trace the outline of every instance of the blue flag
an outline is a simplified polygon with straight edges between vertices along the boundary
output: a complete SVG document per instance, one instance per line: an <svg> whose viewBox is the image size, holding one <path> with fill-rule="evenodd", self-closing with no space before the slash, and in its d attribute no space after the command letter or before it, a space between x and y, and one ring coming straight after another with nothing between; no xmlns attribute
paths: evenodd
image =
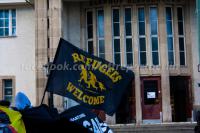
<svg viewBox="0 0 200 133"><path fill-rule="evenodd" d="M59 45L52 65L50 67L50 73L46 87L47 91L70 98L87 107L93 109L97 109L105 111L109 116L114 114L127 87L129 83L133 80L134 76L133 72L123 67L115 65L101 58L91 55L84 51L76 47L70 43L62 39L60 39Z"/></svg>

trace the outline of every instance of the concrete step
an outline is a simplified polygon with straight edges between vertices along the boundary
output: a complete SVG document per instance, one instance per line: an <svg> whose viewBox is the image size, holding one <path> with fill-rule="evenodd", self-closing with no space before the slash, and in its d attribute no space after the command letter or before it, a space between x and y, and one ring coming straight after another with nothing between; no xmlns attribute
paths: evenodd
<svg viewBox="0 0 200 133"><path fill-rule="evenodd" d="M123 124L109 125L109 127L113 129L114 133L194 133L194 129L196 125L196 123L163 123L161 124L143 124L139 125L133 124Z"/></svg>

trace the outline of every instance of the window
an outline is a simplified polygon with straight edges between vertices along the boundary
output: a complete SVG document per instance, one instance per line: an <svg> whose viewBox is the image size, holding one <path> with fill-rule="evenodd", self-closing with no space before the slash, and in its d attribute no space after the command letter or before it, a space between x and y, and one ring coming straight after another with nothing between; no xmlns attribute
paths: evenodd
<svg viewBox="0 0 200 133"><path fill-rule="evenodd" d="M151 39L151 44L152 60L152 64L155 65L159 65L159 52L158 47L159 49L158 44L158 21L157 8L155 7L150 7L150 27L151 33L150 31L151 35L150 33Z"/></svg>
<svg viewBox="0 0 200 133"><path fill-rule="evenodd" d="M122 64L121 63L121 59L120 44L120 10L118 9L113 9L112 12L112 22L113 33L112 35L113 39L113 43L114 57L113 55L114 59L114 63L118 65Z"/></svg>
<svg viewBox="0 0 200 133"><path fill-rule="evenodd" d="M182 66L186 65L186 61L185 61L186 59L185 54L186 56L185 51L185 46L184 39L185 41L184 30L184 24L183 15L183 11L181 7L178 7L177 9L178 23L178 31L179 43L179 47L180 61L180 65Z"/></svg>
<svg viewBox="0 0 200 133"><path fill-rule="evenodd" d="M125 54L126 60L126 65L128 66L132 66L133 64L133 55L132 40L132 9L130 8L125 8L125 13L124 17L126 18L124 18L125 22L125 26L124 24L125 28L125 49L126 51L125 50L126 56Z"/></svg>
<svg viewBox="0 0 200 133"><path fill-rule="evenodd" d="M102 9L98 9L100 10L97 10L97 32L98 46L98 56L102 58L105 58L105 48L104 33L104 11Z"/></svg>
<svg viewBox="0 0 200 133"><path fill-rule="evenodd" d="M1 8L0 13L0 37L13 36L17 35L16 34L16 11L15 9L9 10L2 10Z"/></svg>
<svg viewBox="0 0 200 133"><path fill-rule="evenodd" d="M3 100L7 100L11 102L12 102L13 94L13 83L11 79L6 79L4 80L3 81L3 89L4 93L2 94L4 94L3 98L5 99Z"/></svg>
<svg viewBox="0 0 200 133"><path fill-rule="evenodd" d="M166 25L167 37L168 53L168 64L170 65L174 65L174 51L173 36L173 25L172 27L173 23L172 15L172 11L171 7L166 7Z"/></svg>
<svg viewBox="0 0 200 133"><path fill-rule="evenodd" d="M145 66L147 64L147 60L146 53L147 55L146 47L146 43L145 28L145 12L144 8L138 8L138 18L139 34L139 50L140 56L139 54L140 60L140 65L141 65Z"/></svg>
<svg viewBox="0 0 200 133"><path fill-rule="evenodd" d="M87 11L87 20L86 18L87 22L87 50L89 54L94 54L93 45L93 15L92 11Z"/></svg>

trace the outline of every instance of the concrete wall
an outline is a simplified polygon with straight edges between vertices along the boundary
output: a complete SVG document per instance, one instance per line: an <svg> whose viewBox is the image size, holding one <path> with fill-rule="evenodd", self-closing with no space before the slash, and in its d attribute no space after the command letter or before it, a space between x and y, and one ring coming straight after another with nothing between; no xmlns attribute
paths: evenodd
<svg viewBox="0 0 200 133"><path fill-rule="evenodd" d="M140 89L140 76L161 76L162 94L162 104L163 122L170 122L172 118L171 117L170 92L169 76L174 76L178 75L183 76L187 75L192 77L193 81L194 101L194 105L199 105L200 101L200 97L197 96L200 92L200 87L198 87L198 83L200 83L200 75L197 71L197 66L199 62L198 53L197 36L195 14L195 0L186 0L183 4L186 10L184 11L185 15L185 28L187 33L185 33L186 44L187 62L187 66L183 67L180 67L179 55L178 30L178 24L176 16L174 19L174 23L175 55L176 59L175 64L177 68L173 68L166 69L168 63L167 59L166 42L166 33L165 11L166 3L162 1L158 3L159 15L159 34L160 58L161 58L160 62L161 64L159 68L151 68L151 63L148 64L149 68L136 68L134 71L136 75L136 110L137 122L140 123L141 119L141 112ZM95 11L95 6L88 6L86 2L83 2L84 4L76 2L63 2L63 19L62 23L63 31L63 36L65 39L82 48L84 47L85 43L81 38L83 38L84 32L81 25L85 23L85 19L81 19L84 12L84 8L89 8ZM111 50L112 52L111 19L111 5L105 3L104 7L105 14L105 31L106 55L106 59L112 62L112 57ZM138 56L138 49L137 45L134 45L134 63L137 67L139 63ZM133 7L133 14L134 19L132 20L137 20L137 5L131 3L131 7ZM138 34L133 34L133 43L136 44L138 43ZM134 33L137 33L137 21L133 21ZM176 14L176 8L180 5L176 2L172 7L174 10L173 14ZM149 20L146 23L146 29L149 30ZM120 28L120 29L123 34L123 23ZM128 4L121 4L121 9ZM148 57L150 57L150 49L148 49ZM148 30L147 32L147 41L149 37ZM124 40L123 35L121 35L121 40ZM94 48L96 38L94 36ZM147 46L149 48L149 42L147 42ZM96 33L94 25L94 33ZM123 57L123 49L121 49ZM150 59L147 60L150 62ZM95 18L94 21L95 26ZM123 45L123 41L121 44ZM81 44L81 46L78 45Z"/></svg>
<svg viewBox="0 0 200 133"><path fill-rule="evenodd" d="M200 89L197 84L200 83L200 76L197 70L197 64L199 63L198 52L197 37L195 13L195 0L186 0L187 5L186 8L186 19L185 23L186 29L186 34L187 60L187 66L183 68L182 67L166 69L167 64L166 45L165 18L163 10L166 5L163 1L159 3L160 16L159 22L159 26L160 34L159 32L160 45L163 44L160 48L161 66L157 69L150 66L145 68L139 68L139 67L135 70L136 76L136 93L136 101L137 117L137 122L140 123L142 119L141 116L141 106L140 95L140 76L156 76L160 75L162 79L162 91L163 95L162 99L163 103L163 122L167 122L171 121L171 112L170 101L169 76L179 75L182 76L191 76L193 81L194 101L194 105L200 105L200 99L198 95L200 91ZM50 10L49 14L50 24L50 49L52 49L51 56L49 57L53 58L55 51L57 47L57 40L61 32L63 38L69 41L75 45L79 47L84 48L85 43L84 39L85 31L84 26L85 20L84 13L85 3L87 7L87 2L72 2L62 1L63 3L52 1L50 3ZM105 4L104 8L106 13L105 18L105 27L106 59L112 62L112 55L110 51L112 50L111 21L110 17L111 13L111 4ZM38 22L39 26L38 31L38 38L44 41L38 41L38 50L41 46L41 50L45 53L46 49L46 43L43 42L46 40L46 30L41 28L46 27L42 24L46 22L46 17L45 4L44 5L44 16ZM134 45L134 64L139 65L138 56L138 49L137 45ZM134 20L137 20L136 16L137 10L137 5L133 4L134 14ZM138 44L138 38L137 34L134 34L133 37L134 44ZM134 32L137 33L137 21L133 21ZM176 38L178 34L177 29L177 20L175 17L175 34ZM39 60L48 54L41 54L40 57L38 55L38 60ZM38 15L42 14L40 8L38 9ZM71 106L74 104L70 101L67 106ZM178 49L178 41L176 40L176 49ZM59 20L62 16L62 27ZM177 55L179 54L179 50L175 50L176 54ZM174 11L179 4L175 4ZM45 32L45 34L41 34L40 30ZM147 22L147 30L150 27ZM176 60L179 60L179 56L176 56ZM123 25L121 25L120 30L123 29ZM38 82L41 78L38 75ZM40 6L39 2L42 0L38 0L38 4ZM122 10L123 4L120 7ZM95 28L94 29L94 33L96 33ZM177 61L176 65L180 63ZM121 39L123 41L123 35ZM96 39L94 36L94 42ZM43 0L44 3L47 1ZM120 51L124 51L123 49ZM127 4L123 5L126 6ZM61 27L61 30L59 28ZM41 74L41 72L38 73Z"/></svg>
<svg viewBox="0 0 200 133"><path fill-rule="evenodd" d="M63 2L63 18L62 22L63 38L67 40L72 43L78 47L80 47L80 34L81 36L80 31L80 3L76 2Z"/></svg>
<svg viewBox="0 0 200 133"><path fill-rule="evenodd" d="M0 76L15 76L16 83L15 90L16 93L20 91L25 93L30 99L33 105L34 104L36 103L36 87L35 82L36 78L35 71L35 19L34 10L31 8L27 8L23 7L25 8L18 8L16 11L17 27L16 25L17 30L16 37L10 37L0 38L0 63L1 61L0 70Z"/></svg>
<svg viewBox="0 0 200 133"><path fill-rule="evenodd" d="M198 72L198 64L200 64L199 59L200 61L199 56L199 51L200 53L199 48L197 38L198 33L197 22L196 6L195 1L190 1L190 8L191 24L191 38L193 43L192 44L192 49L193 53L192 51L193 69L193 80L194 102L193 101L194 107L196 106L200 106L200 96L199 98L200 90L200 85L199 87L200 81L200 72Z"/></svg>
<svg viewBox="0 0 200 133"><path fill-rule="evenodd" d="M80 20L80 3L78 2L63 2L63 6L62 23L62 37L73 44L78 47L81 47L80 43L81 43L80 37L81 33ZM73 107L74 106L78 104L78 103L71 99L67 98L66 97L67 101L67 108Z"/></svg>

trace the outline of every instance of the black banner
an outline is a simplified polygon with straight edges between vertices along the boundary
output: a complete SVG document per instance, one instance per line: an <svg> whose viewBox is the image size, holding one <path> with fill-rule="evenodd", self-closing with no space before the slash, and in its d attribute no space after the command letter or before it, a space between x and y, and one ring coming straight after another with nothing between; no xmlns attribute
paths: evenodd
<svg viewBox="0 0 200 133"><path fill-rule="evenodd" d="M61 119L65 119L69 120L69 121L80 125L86 128L92 132L95 133L113 133L113 132L108 126L105 122L104 122L90 110L79 105L78 105L76 106L75 106L63 112L60 116Z"/></svg>
<svg viewBox="0 0 200 133"><path fill-rule="evenodd" d="M68 97L75 100L81 104L90 108L95 109L104 110L107 114L112 115L114 114L120 102L121 98L127 87L129 83L133 79L134 75L133 72L123 67L118 66L111 63L101 58L91 55L84 51L78 48L66 41L61 38L59 44L53 63L50 67L51 72L50 73L47 84L47 90L56 94Z"/></svg>

